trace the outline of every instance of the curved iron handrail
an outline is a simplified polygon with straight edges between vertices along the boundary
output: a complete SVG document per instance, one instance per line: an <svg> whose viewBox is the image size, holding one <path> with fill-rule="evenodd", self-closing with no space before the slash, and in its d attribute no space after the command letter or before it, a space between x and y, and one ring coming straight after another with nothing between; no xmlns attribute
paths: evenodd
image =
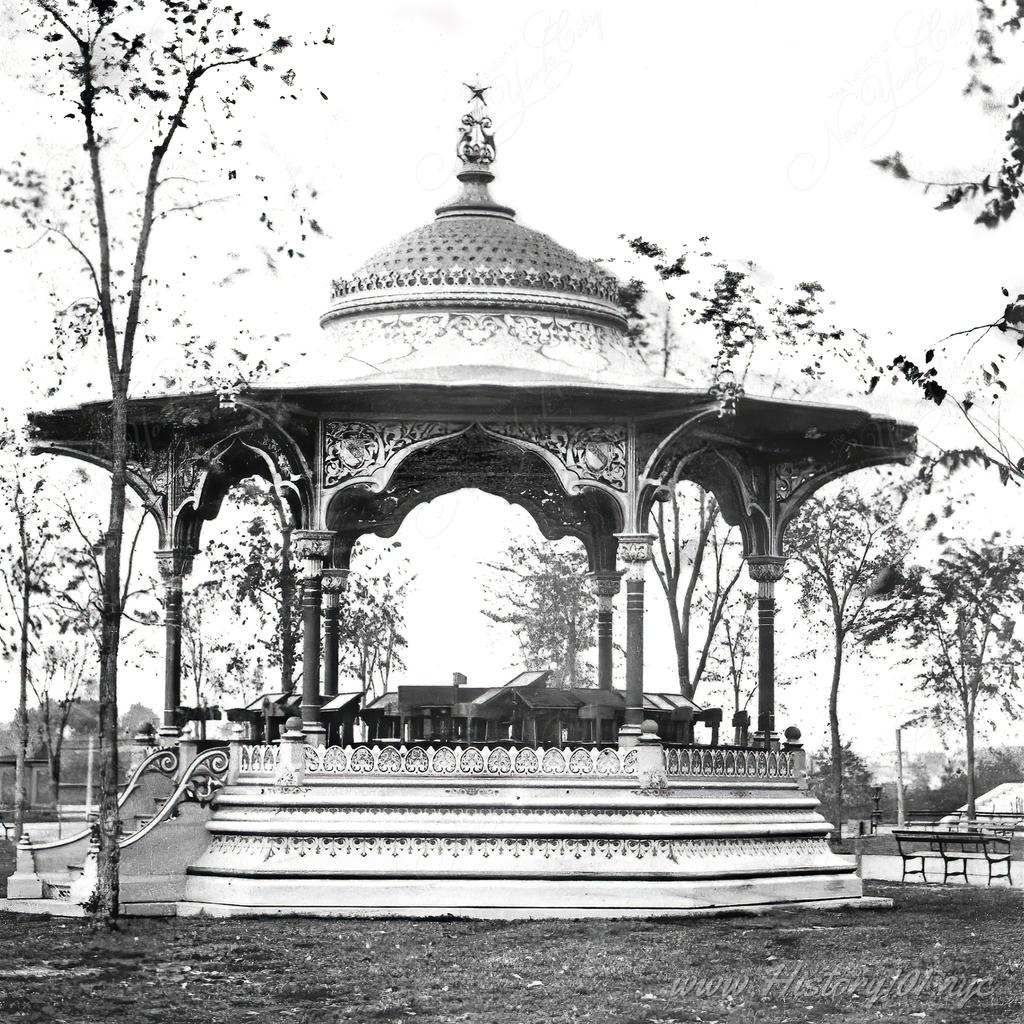
<svg viewBox="0 0 1024 1024"><path fill-rule="evenodd" d="M178 769L179 759L177 750L173 748L161 748L149 754L132 773L118 798L118 808L122 807L133 792L137 789L143 775L152 770L171 778ZM88 824L84 829L72 835L47 842L31 844L31 850L51 850L87 839L91 834L92 828Z"/></svg>
<svg viewBox="0 0 1024 1024"><path fill-rule="evenodd" d="M210 802L217 791L223 786L229 766L229 755L226 747L217 747L198 754L182 773L180 781L174 791L155 816L143 827L131 835L121 840L119 845L122 850L139 842L164 821L175 816L181 803L192 801L205 805Z"/></svg>

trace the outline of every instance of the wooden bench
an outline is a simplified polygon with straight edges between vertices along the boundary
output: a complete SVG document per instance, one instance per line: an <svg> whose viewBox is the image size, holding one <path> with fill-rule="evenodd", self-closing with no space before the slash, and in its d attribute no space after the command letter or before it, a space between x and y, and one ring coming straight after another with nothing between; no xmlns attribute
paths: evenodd
<svg viewBox="0 0 1024 1024"><path fill-rule="evenodd" d="M902 882L910 875L918 875L927 882L926 865L929 860L942 860L944 885L950 878L961 877L967 883L967 866L969 861L983 861L987 864L989 886L994 878L1004 878L1012 885L1010 870L1011 856L1011 836L978 829L944 830L916 828L893 831L903 863ZM919 859L920 868L910 866Z"/></svg>

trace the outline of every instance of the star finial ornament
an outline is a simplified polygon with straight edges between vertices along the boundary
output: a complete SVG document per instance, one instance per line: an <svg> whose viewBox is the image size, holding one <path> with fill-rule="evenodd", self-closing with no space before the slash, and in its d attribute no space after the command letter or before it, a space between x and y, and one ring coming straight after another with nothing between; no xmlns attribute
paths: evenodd
<svg viewBox="0 0 1024 1024"><path fill-rule="evenodd" d="M475 101L479 100L482 105L486 106L487 102L484 93L490 89L490 86L484 87L478 85L473 85L463 82L464 86L471 91L471 101Z"/></svg>

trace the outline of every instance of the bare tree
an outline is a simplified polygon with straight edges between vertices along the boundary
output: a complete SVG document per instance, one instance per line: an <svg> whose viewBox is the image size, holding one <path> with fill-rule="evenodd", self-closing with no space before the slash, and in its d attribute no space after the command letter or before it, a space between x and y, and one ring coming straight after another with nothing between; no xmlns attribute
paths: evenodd
<svg viewBox="0 0 1024 1024"><path fill-rule="evenodd" d="M39 727L46 754L54 797L59 803L62 772L62 747L69 723L78 703L93 690L95 682L92 672L96 666L93 646L81 636L71 635L48 645L43 651L41 681L30 680L39 707Z"/></svg>
<svg viewBox="0 0 1024 1024"><path fill-rule="evenodd" d="M810 498L788 530L788 540L793 560L800 566L798 606L813 629L823 633L831 647L832 667L828 701L836 829L841 827L843 799L843 747L840 734L839 699L842 671L849 647L856 645L867 646L892 635L901 623L888 604L874 601L878 589L875 581L902 564L911 543L898 522L900 504L887 490L879 490L866 495L848 484L837 492Z"/></svg>
<svg viewBox="0 0 1024 1024"><path fill-rule="evenodd" d="M691 524L683 514L684 497L677 485L671 488L669 498L655 507L655 528L657 539L653 560L656 574L665 594L675 648L680 692L692 701L712 657L716 638L742 570L742 558L730 557L730 549L735 547L734 532L722 522L719 508L713 496L701 491L687 504L697 512ZM693 526L691 536L686 535L687 525Z"/></svg>

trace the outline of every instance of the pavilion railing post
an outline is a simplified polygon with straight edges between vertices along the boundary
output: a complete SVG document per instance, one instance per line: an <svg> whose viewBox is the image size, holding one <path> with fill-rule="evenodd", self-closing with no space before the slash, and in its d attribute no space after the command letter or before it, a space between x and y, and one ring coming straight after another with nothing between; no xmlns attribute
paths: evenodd
<svg viewBox="0 0 1024 1024"><path fill-rule="evenodd" d="M304 530L293 533L293 551L303 565L301 579L303 638L302 671L302 695L300 707L303 733L307 743L317 746L324 746L326 733L321 723L320 663L323 564L329 556L333 534L325 531Z"/></svg>
<svg viewBox="0 0 1024 1024"><path fill-rule="evenodd" d="M639 534L618 533L618 555L626 565L624 572L626 583L626 697L625 720L619 734L619 746L632 746L638 744L643 720L644 598L644 577L647 563L651 558L653 535L645 533Z"/></svg>
<svg viewBox="0 0 1024 1024"><path fill-rule="evenodd" d="M323 647L324 651L323 692L325 696L336 696L338 692L338 678L341 599L347 583L348 569L325 568L322 573L323 611Z"/></svg>
<svg viewBox="0 0 1024 1024"><path fill-rule="evenodd" d="M775 670L774 647L775 625L775 583L783 578L785 567L785 557L766 556L747 556L748 572L758 585L758 633L759 645L758 668L758 744L766 750L779 745L775 729Z"/></svg>
<svg viewBox="0 0 1024 1024"><path fill-rule="evenodd" d="M598 601L596 631L598 662L598 688L609 692L613 687L613 625L614 615L613 602L621 587L622 572L617 570L605 570L591 573L589 577Z"/></svg>
<svg viewBox="0 0 1024 1024"><path fill-rule="evenodd" d="M158 567L164 589L165 661L164 684L164 697L162 723L158 731L160 746L172 746L178 743L181 734L177 722L177 714L181 701L181 637L183 602L183 580L191 568L191 553L179 548L160 549L156 553Z"/></svg>

